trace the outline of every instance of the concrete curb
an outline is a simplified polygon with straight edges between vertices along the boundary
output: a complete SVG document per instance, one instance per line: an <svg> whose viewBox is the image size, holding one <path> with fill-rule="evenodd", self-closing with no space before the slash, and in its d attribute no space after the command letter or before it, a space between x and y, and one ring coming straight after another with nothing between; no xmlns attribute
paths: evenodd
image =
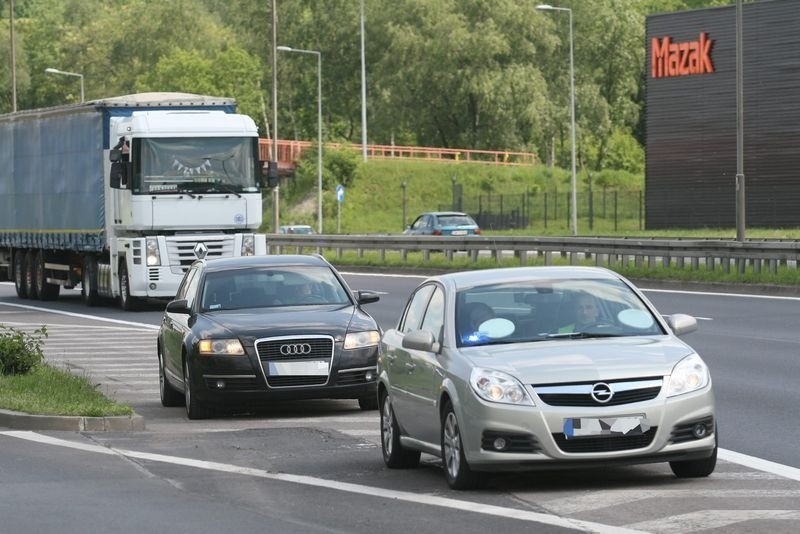
<svg viewBox="0 0 800 534"><path fill-rule="evenodd" d="M29 414L0 409L0 427L4 427L22 430L86 431L94 432L111 431L137 431L145 429L145 421L141 415L101 417L40 415Z"/></svg>

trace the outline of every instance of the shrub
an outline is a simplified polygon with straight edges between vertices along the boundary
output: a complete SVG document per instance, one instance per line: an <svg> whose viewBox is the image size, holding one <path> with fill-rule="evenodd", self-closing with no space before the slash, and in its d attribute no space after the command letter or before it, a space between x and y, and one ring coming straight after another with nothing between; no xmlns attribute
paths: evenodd
<svg viewBox="0 0 800 534"><path fill-rule="evenodd" d="M46 326L29 333L0 324L0 373L5 375L24 374L43 362L44 357L42 349L43 342L47 335Z"/></svg>

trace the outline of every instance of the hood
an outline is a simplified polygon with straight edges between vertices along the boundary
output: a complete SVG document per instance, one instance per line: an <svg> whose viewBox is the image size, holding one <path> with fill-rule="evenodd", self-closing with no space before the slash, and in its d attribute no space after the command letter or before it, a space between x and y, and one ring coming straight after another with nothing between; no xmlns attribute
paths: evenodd
<svg viewBox="0 0 800 534"><path fill-rule="evenodd" d="M694 351L686 344L672 336L637 337L629 337L574 340L556 340L519 344L486 346L461 349L462 353L477 366L501 370L513 375L524 383L537 385L662 376L671 374L674 365Z"/></svg>

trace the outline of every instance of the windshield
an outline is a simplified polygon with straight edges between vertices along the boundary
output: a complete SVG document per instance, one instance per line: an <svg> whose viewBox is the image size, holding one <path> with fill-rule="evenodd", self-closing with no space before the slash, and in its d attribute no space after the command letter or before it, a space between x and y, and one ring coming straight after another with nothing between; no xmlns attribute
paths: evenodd
<svg viewBox="0 0 800 534"><path fill-rule="evenodd" d="M457 293L455 321L459 346L551 340L665 334L656 319L640 298L626 285L618 280L596 279L552 279L480 286Z"/></svg>
<svg viewBox="0 0 800 534"><path fill-rule="evenodd" d="M175 193L241 193L258 191L255 173L254 138L199 138L147 138L134 140L134 177L133 192L144 194Z"/></svg>
<svg viewBox="0 0 800 534"><path fill-rule="evenodd" d="M236 269L208 273L205 280L202 296L202 311L210 311L265 307L304 306L315 305L348 305L352 304L347 291L329 268L322 266L282 266L271 268L258 268Z"/></svg>

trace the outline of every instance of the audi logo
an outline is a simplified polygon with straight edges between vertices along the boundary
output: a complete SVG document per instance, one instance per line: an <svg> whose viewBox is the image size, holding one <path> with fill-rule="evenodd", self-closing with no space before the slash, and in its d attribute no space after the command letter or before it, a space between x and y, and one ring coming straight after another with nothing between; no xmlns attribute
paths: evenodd
<svg viewBox="0 0 800 534"><path fill-rule="evenodd" d="M596 402L601 403L606 403L610 401L614 394L611 386L605 383L597 383L593 385L591 392L591 396Z"/></svg>
<svg viewBox="0 0 800 534"><path fill-rule="evenodd" d="M312 349L311 345L308 343L300 343L296 344L287 344L281 345L279 350L281 355L287 356L294 355L306 355L311 353Z"/></svg>

